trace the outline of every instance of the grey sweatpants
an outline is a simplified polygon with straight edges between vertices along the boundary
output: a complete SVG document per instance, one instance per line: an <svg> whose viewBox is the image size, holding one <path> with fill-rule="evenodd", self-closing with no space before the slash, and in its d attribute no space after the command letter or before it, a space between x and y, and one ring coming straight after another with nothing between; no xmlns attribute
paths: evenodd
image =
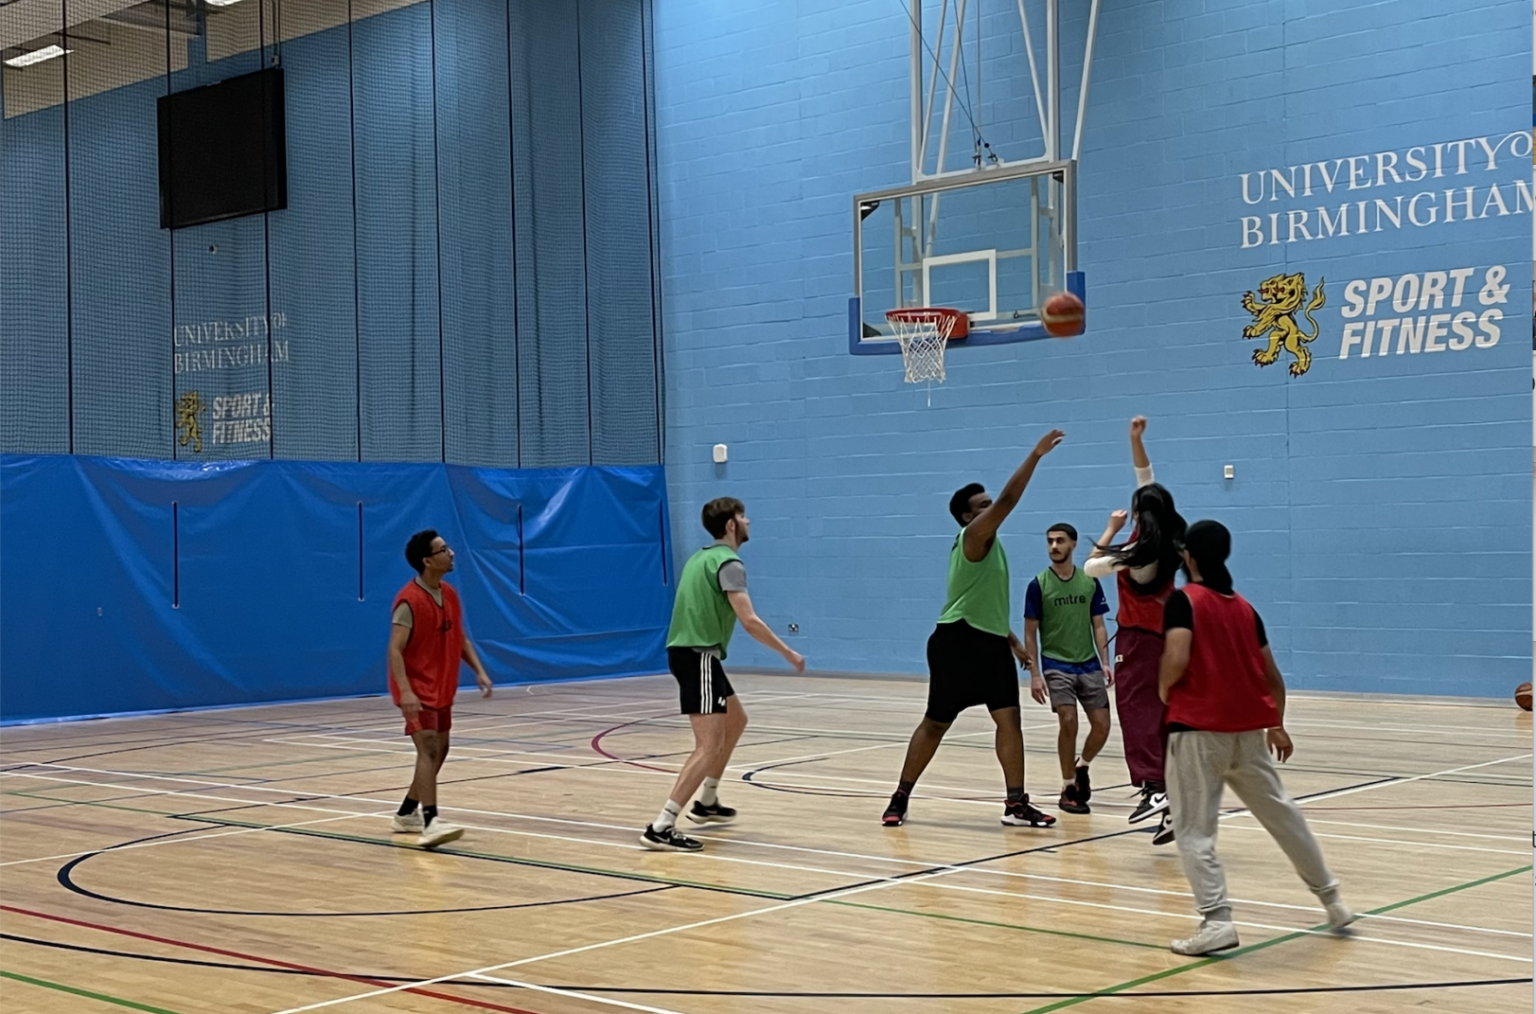
<svg viewBox="0 0 1536 1014"><path fill-rule="evenodd" d="M1177 843L1198 910L1205 915L1229 905L1223 868L1214 850L1223 787L1228 785L1287 855L1303 882L1326 903L1339 884L1327 868L1319 846L1297 804L1287 796L1267 749L1266 732L1260 730L1238 733L1179 731L1170 734L1167 752L1166 779Z"/></svg>

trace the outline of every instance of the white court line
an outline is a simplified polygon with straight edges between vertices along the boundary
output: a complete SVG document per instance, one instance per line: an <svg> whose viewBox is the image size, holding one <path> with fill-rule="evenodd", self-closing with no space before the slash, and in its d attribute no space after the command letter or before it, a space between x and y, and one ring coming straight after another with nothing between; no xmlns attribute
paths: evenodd
<svg viewBox="0 0 1536 1014"><path fill-rule="evenodd" d="M927 883L947 875L950 871L940 871L929 875L856 887L851 889L662 929L580 946L466 971L281 1010L274 1014L295 1014L436 984L463 977L482 977L501 970L590 952L746 918L778 912L808 904L823 903L878 890L895 884L914 885ZM1531 959L1488 952L1481 952L1365 937L1355 934L1356 939L1369 942L1383 943L1529 963ZM1325 935L1318 931L1244 922L1239 925L1318 935ZM1198 917L1145 910L1149 914L1188 921ZM1008 894L972 888L958 888L979 893ZM1077 901L1075 904L1106 908L1115 907Z"/></svg>
<svg viewBox="0 0 1536 1014"><path fill-rule="evenodd" d="M1484 737L1500 737L1517 740L1525 737L1517 730L1475 727L1362 724L1319 718L1301 721L1301 730L1358 731L1389 733L1401 733L1413 735L1429 732L1467 738Z"/></svg>
<svg viewBox="0 0 1536 1014"><path fill-rule="evenodd" d="M247 828L174 838L120 845L114 845L72 853L0 862L0 867L6 867L41 862L76 858L100 853L132 850L226 837L262 831L304 827L360 817L376 817L380 814L349 813L308 821L291 823L255 828ZM316 807L297 807L314 812L336 813L337 811Z"/></svg>
<svg viewBox="0 0 1536 1014"><path fill-rule="evenodd" d="M1168 912L1071 899L1066 899L950 884L925 884L924 886L966 893L973 893L1099 909L1188 921L1201 918L1194 914ZM1442 945L1419 943L1351 933L1349 938L1380 944L1492 958L1529 964L1533 960L1529 957L1448 947ZM1298 932L1316 936L1333 936L1329 931L1233 919L1233 925L1292 933Z"/></svg>
<svg viewBox="0 0 1536 1014"><path fill-rule="evenodd" d="M484 974L475 974L471 977L486 981L506 984L537 992L585 1000L590 1002L656 1014L683 1014L668 1008L662 1008L640 1004L609 997L598 996L573 990L563 989Z"/></svg>
<svg viewBox="0 0 1536 1014"><path fill-rule="evenodd" d="M1530 760L1534 755L1527 753L1496 760L1413 776L1389 776L1392 780L1327 792L1296 801L1298 806L1304 807L1313 803L1386 787L1395 787L1463 772L1523 760Z"/></svg>
<svg viewBox="0 0 1536 1014"><path fill-rule="evenodd" d="M1509 841L1526 842L1528 838L1524 835L1504 835L1442 830L1443 829L1420 827L1416 828L1318 819L1308 817L1308 823L1314 825L1326 825L1378 830L1400 831L1413 834L1427 834Z"/></svg>
<svg viewBox="0 0 1536 1014"><path fill-rule="evenodd" d="M308 1011L441 983L457 978L482 976L505 969L560 958L734 921L870 892L890 885L883 882L811 898L800 899L766 907L571 948L411 983L407 983L354 995L283 1010L275 1014L301 1014ZM946 870L900 882L909 883L946 876Z"/></svg>
<svg viewBox="0 0 1536 1014"><path fill-rule="evenodd" d="M363 817L380 818L392 816L392 812L354 812L290 802L252 800L217 796L180 790L149 790L141 794L171 796L180 799L190 799L241 804L248 807L284 807L338 815L320 820L295 824L282 824L174 838L140 843L122 848L143 848L177 844L264 830L280 830L291 827L303 827L309 824ZM459 826L467 829L637 851L645 851L639 844L626 845L594 839L501 828L460 822ZM26 864L89 855L104 851L117 850L113 845L109 847L62 855L38 857L0 862L0 867ZM102 786L107 783L61 778L17 772L15 776L72 785ZM340 796L321 793L305 793L312 797L393 805L381 800L373 800L352 796ZM786 869L802 869L807 872L827 873L839 876L869 878L865 875L803 867L780 866ZM752 860L736 860L743 863L752 864ZM226 787L236 789L244 787L231 785ZM460 812L496 812L460 810ZM508 814L496 814L506 816L517 816Z"/></svg>
<svg viewBox="0 0 1536 1014"><path fill-rule="evenodd" d="M743 865L792 870L797 872L866 879L875 879L877 883L823 896L818 899L803 899L807 901L829 900L865 889L903 885L925 886L969 893L975 893L1049 903L1118 911L1135 914L1176 918L1187 921L1195 917L1189 914L1167 912L1061 898L951 884L939 884L934 882L938 877L967 872L1076 883L1089 883L1055 878L988 870L967 866L931 865L939 867L925 876L897 878L879 875L790 864L773 863L730 856L721 856L705 853L705 858ZM380 815L350 812L314 821L300 822L256 828L244 828L232 831L214 832L206 835L188 836L154 842L146 842L121 848L142 848L253 833L265 830L281 830L362 817L375 817ZM622 846L615 843L565 836L473 825L463 825L472 829L530 837L636 850L638 846ZM1365 939L1384 944L1480 956L1517 960L1508 956L1428 944L1422 944L1372 937ZM179 798L196 798L223 802L246 803L250 801L181 791L155 790L152 794L173 795ZM538 818L527 815L506 814L493 811L477 811L511 817L625 830L631 829L588 822L563 820L556 818ZM852 853L832 853L828 851L789 846L777 846L803 851L906 864L919 862L915 860L893 860L888 857L862 856ZM98 849L69 855L17 860L1 864L6 866L73 857L109 850ZM267 805L296 808L315 812L336 813L330 809L295 803L275 803L265 804L258 802L249 805ZM48 781L100 786L101 783L18 773L25 777ZM1104 884L1099 886L1152 893L1168 896L1183 896L1178 892ZM1238 921L1239 925L1296 932L1296 928ZM1239 902L1297 909L1302 907L1260 902L1243 902ZM355 797L330 797L365 802L371 801ZM1452 924L1421 923L1452 928ZM1453 927L1477 930L1481 927ZM245 788L241 786L225 786L234 789ZM184 779L168 779L176 782Z"/></svg>
<svg viewBox="0 0 1536 1014"><path fill-rule="evenodd" d="M576 718L591 718L595 720L602 720L612 716L591 716L583 714L594 709L621 707L631 702L608 700L586 706L570 707L522 713L467 715L455 722L455 728L463 727L480 729L479 722L501 722L549 716ZM354 726L342 725L325 726L322 732L293 734L295 739L352 732L363 733L392 731L399 732L402 720L397 713L389 724L371 724ZM671 702L664 700L651 701L643 699L632 702L633 706L649 706L662 707ZM488 700L476 696L466 699L465 705L483 703ZM387 706L392 711L398 711L392 703ZM486 708L495 706L485 703ZM489 701L497 700L493 696Z"/></svg>
<svg viewBox="0 0 1536 1014"><path fill-rule="evenodd" d="M1313 832L1317 838L1397 845L1409 848L1423 848L1480 852L1522 856L1529 857L1531 850L1509 850L1476 846L1382 838ZM1238 830L1268 833L1262 826L1233 825L1231 830ZM1253 816L1248 812L1231 815L1235 817Z"/></svg>
<svg viewBox="0 0 1536 1014"><path fill-rule="evenodd" d="M60 765L35 765L91 774L124 775L139 779L157 780L198 785L203 787L238 791L292 795L293 790L225 783L207 780L155 775L136 776L131 773ZM594 828L624 833L633 830L626 826L587 821L513 813L505 811L457 808L455 812ZM706 859L748 865L765 866L818 874L867 878L870 874L765 862L737 857L704 853ZM732 839L732 844L806 852L812 854L830 855L876 862L916 862L861 854ZM636 847L601 840L544 834L489 826L464 824L472 829L523 836L576 842L606 847L619 847L629 850ZM1411 847L1420 846L1522 855L1523 851L1519 852L1442 844L1336 835L1321 836ZM152 794L176 795L183 798L206 798L254 806L298 806L294 804L207 796L182 791L158 790ZM308 792L308 796L386 806L393 805L390 801L350 795ZM951 867L944 863L922 864L926 868L940 868L955 872L965 870L985 872L974 867ZM18 772L4 772L9 775L44 780L66 782L70 780ZM1352 792L1397 785L1403 782L1385 782L1344 791ZM1252 815L1247 810L1222 814L1223 821ZM299 806L298 808L330 813L337 811L319 807ZM104 785L100 782L80 781L75 784ZM1233 825L1234 829L1263 830L1239 825ZM41 860L17 860L14 864ZM108 783L118 787L129 787L116 783ZM1435 773L1418 777L1433 777Z"/></svg>

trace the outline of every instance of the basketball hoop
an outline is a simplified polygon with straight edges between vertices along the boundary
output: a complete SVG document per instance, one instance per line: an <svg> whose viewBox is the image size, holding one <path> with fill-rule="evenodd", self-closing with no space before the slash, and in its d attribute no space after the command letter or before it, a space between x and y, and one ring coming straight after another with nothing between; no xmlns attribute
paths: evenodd
<svg viewBox="0 0 1536 1014"><path fill-rule="evenodd" d="M966 315L954 309L933 307L929 308L906 308L887 311L886 318L893 328L901 349L905 371L905 382L912 383L937 380L943 382L946 376L944 356L948 341L966 337L968 321Z"/></svg>

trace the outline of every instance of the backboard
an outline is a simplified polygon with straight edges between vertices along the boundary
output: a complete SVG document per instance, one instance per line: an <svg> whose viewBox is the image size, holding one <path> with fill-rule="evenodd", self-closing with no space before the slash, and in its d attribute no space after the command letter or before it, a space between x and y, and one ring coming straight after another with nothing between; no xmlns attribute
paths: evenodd
<svg viewBox="0 0 1536 1014"><path fill-rule="evenodd" d="M854 295L849 304L851 354L899 354L885 311L908 307L947 306L966 312L971 331L963 345L997 344L1046 338L1039 310L1052 293L1067 290L1086 300L1083 276L1076 269L1075 162L1068 160L1006 165L855 196L853 204L854 256Z"/></svg>

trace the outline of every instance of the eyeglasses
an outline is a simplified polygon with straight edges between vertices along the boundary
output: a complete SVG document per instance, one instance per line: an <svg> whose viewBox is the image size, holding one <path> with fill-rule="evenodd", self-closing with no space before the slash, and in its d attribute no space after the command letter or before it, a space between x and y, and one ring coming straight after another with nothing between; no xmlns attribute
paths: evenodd
<svg viewBox="0 0 1536 1014"><path fill-rule="evenodd" d="M446 552L450 552L451 548L446 545L426 555L429 557L439 555Z"/></svg>

